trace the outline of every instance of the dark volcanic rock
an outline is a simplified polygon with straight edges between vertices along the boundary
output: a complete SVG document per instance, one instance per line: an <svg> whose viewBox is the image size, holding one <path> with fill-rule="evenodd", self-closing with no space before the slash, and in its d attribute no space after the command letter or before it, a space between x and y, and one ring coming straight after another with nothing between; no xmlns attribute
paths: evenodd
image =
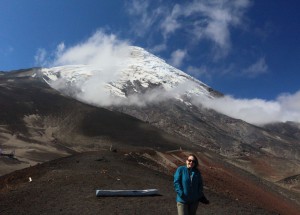
<svg viewBox="0 0 300 215"><path fill-rule="evenodd" d="M285 123L274 123L265 125L264 127L269 130L285 136L287 136L296 140L300 145L300 123L292 122L287 122Z"/></svg>

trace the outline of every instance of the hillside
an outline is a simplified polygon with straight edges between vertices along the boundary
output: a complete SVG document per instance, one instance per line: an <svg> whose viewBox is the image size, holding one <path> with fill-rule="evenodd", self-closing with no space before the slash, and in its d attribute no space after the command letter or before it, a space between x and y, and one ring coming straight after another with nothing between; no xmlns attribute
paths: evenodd
<svg viewBox="0 0 300 215"><path fill-rule="evenodd" d="M0 175L16 170L57 158L83 151L87 151L113 147L123 147L140 146L144 147L176 149L183 145L183 141L178 137L175 138L150 125L130 116L117 112L91 106L80 102L62 95L51 88L45 83L26 75L21 77L7 77L0 80L0 125L0 148L3 153L8 153L15 152L15 160L8 159L6 156L0 156Z"/></svg>
<svg viewBox="0 0 300 215"><path fill-rule="evenodd" d="M296 214L299 210L299 195L296 191L299 183L295 181L299 167L295 153L280 155L280 150L288 151L289 147L295 147L293 141L283 148L284 144L278 140L279 145L274 146L275 151L266 150L262 145L254 145L239 141L237 137L253 141L266 141L271 148L272 139L278 134L271 129L267 130L209 111L184 107L175 101L163 101L157 105L142 107L127 106L122 108L118 107L102 108L83 103L50 87L41 77L36 77L38 69L29 69L3 74L0 79L0 145L1 152L0 161L0 214L51 214L55 212L59 214L93 214L98 211L107 214L139 214L147 208L147 214L174 214L176 210L175 195L172 185L172 176L176 167L183 164L188 152L194 152L198 154L206 186L205 191L212 204L201 206L203 214ZM161 196L137 198L95 198L95 192L97 188L114 189L130 189L159 188ZM28 182L30 176L34 181Z"/></svg>

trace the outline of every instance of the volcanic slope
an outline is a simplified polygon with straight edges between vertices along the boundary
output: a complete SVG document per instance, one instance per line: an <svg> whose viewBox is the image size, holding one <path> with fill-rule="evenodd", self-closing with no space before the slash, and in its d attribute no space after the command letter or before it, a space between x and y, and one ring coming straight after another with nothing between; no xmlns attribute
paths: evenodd
<svg viewBox="0 0 300 215"><path fill-rule="evenodd" d="M23 70L2 76L0 80L1 120L1 131L0 136L2 155L6 152L14 151L14 157L1 156L1 168L2 174L13 172L0 177L0 214L94 214L98 212L105 214L176 214L175 195L172 184L172 176L176 167L183 164L189 151L196 152L201 161L201 167L206 186L205 192L212 203L208 206L201 205L200 214L297 214L298 209L295 203L282 195L286 192L229 164L225 158L192 143L183 137L167 134L156 128L135 118L116 112L87 105L62 95L38 79L31 77L35 74L35 70ZM95 198L95 189L144 189L147 188L159 188L161 196L137 198L114 197L110 198ZM33 181L29 182L29 176Z"/></svg>

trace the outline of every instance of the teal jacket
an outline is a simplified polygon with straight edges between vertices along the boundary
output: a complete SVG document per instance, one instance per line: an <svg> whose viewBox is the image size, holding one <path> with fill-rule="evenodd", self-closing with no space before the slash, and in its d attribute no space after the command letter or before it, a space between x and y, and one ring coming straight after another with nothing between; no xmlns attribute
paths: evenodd
<svg viewBox="0 0 300 215"><path fill-rule="evenodd" d="M203 186L202 177L200 172L198 169L194 168L190 170L185 166L179 166L174 175L174 186L176 193L177 191L177 196L176 201L179 202L186 204L198 202L203 195Z"/></svg>

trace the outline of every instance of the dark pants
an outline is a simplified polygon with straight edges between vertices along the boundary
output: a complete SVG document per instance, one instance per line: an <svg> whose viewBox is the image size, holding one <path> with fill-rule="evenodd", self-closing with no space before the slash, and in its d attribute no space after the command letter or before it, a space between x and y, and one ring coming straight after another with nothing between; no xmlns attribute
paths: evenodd
<svg viewBox="0 0 300 215"><path fill-rule="evenodd" d="M185 204L178 202L177 201L177 205L178 215L196 215L196 213L198 206L199 203L198 202L190 204Z"/></svg>

